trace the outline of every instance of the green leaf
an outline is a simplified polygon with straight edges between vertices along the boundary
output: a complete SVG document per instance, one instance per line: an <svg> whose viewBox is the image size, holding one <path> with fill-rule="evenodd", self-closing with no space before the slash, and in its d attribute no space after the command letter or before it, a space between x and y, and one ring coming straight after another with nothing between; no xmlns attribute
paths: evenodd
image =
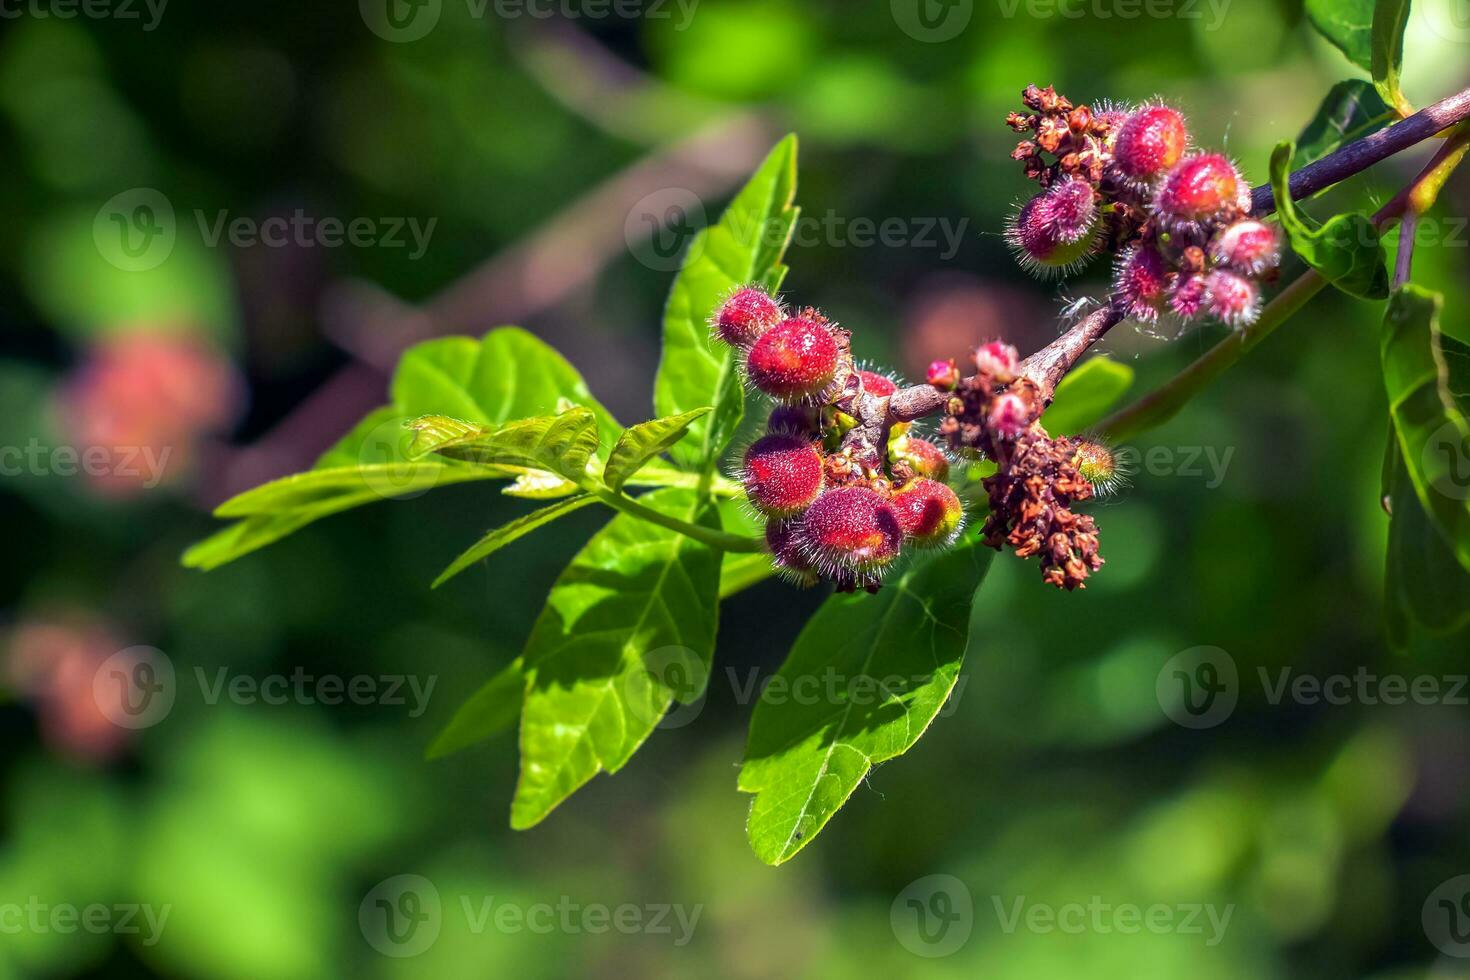
<svg viewBox="0 0 1470 980"><path fill-rule="evenodd" d="M393 403L371 412L319 458L312 470L248 491L220 507L220 516L245 516L244 520L221 530L187 550L182 560L187 567L212 569L267 545L321 518L370 503L420 494L431 488L471 480L517 477L523 488L538 482L545 488L549 474L538 481L526 466L505 465L472 467L441 459L410 461L407 450L413 435L404 423L419 416L444 415L491 427L513 420L557 413L570 402L593 414L598 432L610 446L623 432L611 415L591 396L583 379L556 351L522 329L509 327L490 332L481 340L463 337L438 338L415 345L402 355L390 385Z"/></svg>
<svg viewBox="0 0 1470 980"><path fill-rule="evenodd" d="M722 600L776 575L776 569L769 554L764 552L727 552L722 559L720 595ZM741 497L721 500L718 505L723 529L727 532L749 536L762 536L765 530L765 522L756 515L752 507Z"/></svg>
<svg viewBox="0 0 1470 980"><path fill-rule="evenodd" d="M1094 356L1069 372L1057 386L1052 404L1044 411L1043 423L1053 436L1074 435L1082 432L1102 418L1132 384L1134 371L1132 367L1103 356Z"/></svg>
<svg viewBox="0 0 1470 980"><path fill-rule="evenodd" d="M511 727L519 717L525 688L525 679L522 659L518 657L487 682L459 708L446 726L426 749L425 758L431 760L442 758L469 746L490 738Z"/></svg>
<svg viewBox="0 0 1470 980"><path fill-rule="evenodd" d="M619 438L609 455L603 477L605 485L614 490L620 490L627 481L645 465L683 438L694 421L710 413L712 409L703 407L676 415L644 422L627 429Z"/></svg>
<svg viewBox="0 0 1470 980"><path fill-rule="evenodd" d="M1459 399L1470 391L1470 350L1440 334L1438 320L1443 301L1440 295L1408 283L1392 295L1385 316L1381 347L1384 380L1400 453L1420 505L1464 568L1470 571L1470 421Z"/></svg>
<svg viewBox="0 0 1470 980"><path fill-rule="evenodd" d="M589 541L558 579L522 654L528 680L520 727L521 773L511 811L511 826L521 830L540 822L551 810L600 771L617 772L648 737L676 698L686 704L698 697L707 683L717 627L720 557L717 552L682 535L621 513ZM644 495L639 502L663 513L718 528L718 513L695 490L667 489Z"/></svg>
<svg viewBox="0 0 1470 980"><path fill-rule="evenodd" d="M1302 167L1324 157L1341 146L1379 130L1398 117L1385 103L1370 82L1360 79L1350 79L1338 83L1330 90L1313 118L1302 131L1297 140L1296 167Z"/></svg>
<svg viewBox="0 0 1470 980"><path fill-rule="evenodd" d="M577 482L586 481L588 462L599 446L595 415L586 408L573 408L559 415L517 420L495 427L485 426L437 415L421 417L410 424L414 437L408 449L410 457L419 457L433 453L464 462L479 464L520 466L546 470Z"/></svg>
<svg viewBox="0 0 1470 980"><path fill-rule="evenodd" d="M1440 635L1456 632L1470 625L1470 573L1461 564L1441 531L1430 519L1421 505L1407 468L1400 457L1394 470L1389 496L1392 508L1387 554L1385 600L1388 605L1390 632L1398 649L1407 648L1409 636L1403 621L1412 621L1432 633Z"/></svg>
<svg viewBox="0 0 1470 980"><path fill-rule="evenodd" d="M1410 0L1377 0L1373 10L1370 67L1375 86L1385 102L1393 107L1404 116L1412 115L1412 109L1400 89L1404 38L1410 10Z"/></svg>
<svg viewBox="0 0 1470 980"><path fill-rule="evenodd" d="M1313 26L1340 50L1354 64L1368 72L1372 70L1372 44L1375 0L1306 0L1305 10Z"/></svg>
<svg viewBox="0 0 1470 980"><path fill-rule="evenodd" d="M1337 215L1321 226L1315 228L1304 213L1298 211L1289 194L1288 183L1294 149L1289 141L1278 144L1271 157L1270 166L1271 182L1281 225L1294 252L1332 284L1351 295L1367 299L1382 299L1388 296L1387 257L1379 233L1367 216L1356 212Z"/></svg>
<svg viewBox="0 0 1470 980"><path fill-rule="evenodd" d="M663 320L663 353L655 382L654 403L657 416L670 416L713 405L713 414L690 425L691 441L673 446L672 455L679 464L708 472L723 454L743 414L743 392L737 374L734 353L723 344L711 344L708 320L720 301L736 287L758 281L775 291L786 271L780 263L795 223L796 138L790 135L779 143L736 197L717 224L700 232L693 240L669 297Z"/></svg>
<svg viewBox="0 0 1470 980"><path fill-rule="evenodd" d="M840 595L830 598L803 630L769 691L836 691L835 698L761 697L753 716L738 788L755 794L746 830L754 851L765 863L781 864L811 842L876 764L905 753L920 737L944 705L956 682L966 648L972 601L990 556L972 538L953 551L922 557L876 595Z"/></svg>
<svg viewBox="0 0 1470 980"><path fill-rule="evenodd" d="M568 498L523 516L489 532L474 545L455 559L447 569L436 578L431 587L436 588L468 567L533 531L565 515L597 501L595 497L587 495Z"/></svg>

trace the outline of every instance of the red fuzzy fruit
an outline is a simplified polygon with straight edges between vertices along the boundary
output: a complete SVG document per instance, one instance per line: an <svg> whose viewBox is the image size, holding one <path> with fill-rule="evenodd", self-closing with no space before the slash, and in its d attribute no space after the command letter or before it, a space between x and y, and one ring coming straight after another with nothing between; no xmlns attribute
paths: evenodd
<svg viewBox="0 0 1470 980"><path fill-rule="evenodd" d="M792 519L768 521L765 530L765 538L775 566L786 577L797 584L805 586L816 583L818 575L801 547L801 517Z"/></svg>
<svg viewBox="0 0 1470 980"><path fill-rule="evenodd" d="M893 508L879 493L866 487L848 486L827 490L806 512L801 523L802 548L811 563L834 578L847 573L869 573L881 569L898 556L902 540L902 531Z"/></svg>
<svg viewBox="0 0 1470 980"><path fill-rule="evenodd" d="M717 335L728 344L738 347L749 347L763 334L781 321L783 314L780 305L759 287L750 286L739 289L728 297L718 310L714 318L714 329Z"/></svg>
<svg viewBox="0 0 1470 980"><path fill-rule="evenodd" d="M1085 235L1073 241L1065 241L1059 236L1051 199L1044 193L1031 199L1013 216L1006 230L1006 239L1013 249L1021 265L1029 271L1043 277L1055 274L1066 274L1081 266L1096 243L1096 229L1100 223L1095 219Z"/></svg>
<svg viewBox="0 0 1470 980"><path fill-rule="evenodd" d="M893 395L897 390L897 385L891 378L869 370L860 369L856 372L861 380L863 391L867 394L880 397Z"/></svg>
<svg viewBox="0 0 1470 980"><path fill-rule="evenodd" d="M1023 433L1031 422L1030 414L1025 401L1016 393L1007 391L1000 394L992 401L988 417L989 429L996 436L1005 440L1014 439Z"/></svg>
<svg viewBox="0 0 1470 980"><path fill-rule="evenodd" d="M1097 218L1097 210L1093 188L1089 182L1078 177L1069 177L1053 185L1046 191L1042 213L1052 235L1061 243L1070 244L1090 238Z"/></svg>
<svg viewBox="0 0 1470 980"><path fill-rule="evenodd" d="M1210 246L1211 255L1217 262L1244 273L1255 275L1275 267L1279 260L1279 242L1274 228L1254 219L1245 219L1231 224L1216 235Z"/></svg>
<svg viewBox="0 0 1470 980"><path fill-rule="evenodd" d="M945 484L930 479L917 479L909 483L892 498L891 505L905 535L919 545L925 547L940 546L952 543L963 522L963 506L954 491Z"/></svg>
<svg viewBox="0 0 1470 980"><path fill-rule="evenodd" d="M1123 303L1125 314L1145 323L1154 323L1164 307L1169 280L1169 271L1163 258L1152 245L1136 245L1120 256L1115 270L1114 291Z"/></svg>
<svg viewBox="0 0 1470 980"><path fill-rule="evenodd" d="M1149 182L1174 167L1183 157L1188 145L1189 136L1183 115L1169 106L1146 106L1131 114L1118 129L1113 144L1114 163L1119 174L1129 182Z"/></svg>
<svg viewBox="0 0 1470 980"><path fill-rule="evenodd" d="M792 402L815 399L830 389L837 376L842 358L841 349L831 330L823 324L805 318L789 318L761 335L751 348L747 360L747 370L752 383L761 391L777 399Z"/></svg>
<svg viewBox="0 0 1470 980"><path fill-rule="evenodd" d="M1259 289L1253 281L1236 273L1223 269L1217 269L1206 276L1204 284L1204 303L1210 313L1230 326L1244 326L1254 321L1259 313Z"/></svg>
<svg viewBox="0 0 1470 980"><path fill-rule="evenodd" d="M767 516L788 517L804 510L816 500L823 486L824 462L814 443L804 437L787 433L777 433L762 437L751 446L745 455L742 479L747 496L753 505Z"/></svg>
<svg viewBox="0 0 1470 980"><path fill-rule="evenodd" d="M1019 357L1016 348L997 339L982 345L975 351L974 359L978 374L990 376L993 380L1006 383L1013 379L1019 367Z"/></svg>
<svg viewBox="0 0 1470 980"><path fill-rule="evenodd" d="M1173 230L1197 230L1201 224L1222 218L1240 210L1241 193L1245 185L1234 165L1221 154L1201 154L1182 161L1170 171L1159 190L1155 202L1155 212Z"/></svg>
<svg viewBox="0 0 1470 980"><path fill-rule="evenodd" d="M897 461L905 462L916 475L939 481L947 480L950 468L949 459L937 445L924 439L908 436L896 445L894 455Z"/></svg>
<svg viewBox="0 0 1470 980"><path fill-rule="evenodd" d="M961 378L955 361L951 360L934 360L929 366L926 373L926 380L928 384L941 390L953 390L958 384Z"/></svg>
<svg viewBox="0 0 1470 980"><path fill-rule="evenodd" d="M1197 274L1179 277L1169 295L1169 307L1180 319L1189 320L1197 316L1203 307L1205 299L1205 277Z"/></svg>

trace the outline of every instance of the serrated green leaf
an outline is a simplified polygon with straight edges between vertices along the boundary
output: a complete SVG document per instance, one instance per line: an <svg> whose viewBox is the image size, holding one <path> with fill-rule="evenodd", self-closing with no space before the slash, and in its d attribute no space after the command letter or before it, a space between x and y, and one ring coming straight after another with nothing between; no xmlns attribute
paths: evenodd
<svg viewBox="0 0 1470 980"><path fill-rule="evenodd" d="M592 538L558 579L522 653L528 682L520 727L521 773L511 811L511 825L518 829L530 828L600 771L616 772L647 738L676 699L686 704L699 696L708 680L717 624L720 557L716 551L685 536L621 513ZM665 513L717 529L718 513L693 490L665 489L642 496L639 502Z"/></svg>
<svg viewBox="0 0 1470 980"><path fill-rule="evenodd" d="M563 500L525 515L489 532L452 562L450 566L436 578L431 587L436 588L468 567L535 530L569 513L595 502L598 499L587 494Z"/></svg>
<svg viewBox="0 0 1470 980"><path fill-rule="evenodd" d="M954 688L967 645L972 602L991 555L970 538L953 551L920 557L906 572L875 595L841 595L830 598L803 630L770 690L835 692L830 698L761 697L753 715L738 788L755 794L746 830L755 853L768 864L781 864L811 842L876 764L907 752L933 721Z"/></svg>
<svg viewBox="0 0 1470 980"><path fill-rule="evenodd" d="M795 223L796 138L788 135L772 151L715 225L696 235L673 286L663 317L663 354L655 382L654 405L658 416L670 416L713 405L712 415L690 425L691 439L672 448L677 463L705 471L713 467L727 446L743 413L743 392L737 376L734 353L723 345L711 343L708 320L718 303L736 287L757 281L776 289L785 271L780 263Z"/></svg>
<svg viewBox="0 0 1470 980"><path fill-rule="evenodd" d="M1412 114L1412 108L1404 97L1400 89L1404 38L1410 10L1410 0L1377 0L1373 9L1370 67L1375 86L1384 101L1404 116Z"/></svg>
<svg viewBox="0 0 1470 980"><path fill-rule="evenodd" d="M1354 64L1368 72L1372 70L1372 41L1375 0L1306 0L1305 7L1309 19L1315 28L1341 51Z"/></svg>
<svg viewBox="0 0 1470 980"><path fill-rule="evenodd" d="M1052 436L1076 435L1099 421L1133 383L1134 371L1130 366L1099 355L1091 358L1070 371L1057 386L1053 401L1043 414L1042 423Z"/></svg>
<svg viewBox="0 0 1470 980"><path fill-rule="evenodd" d="M604 470L603 480L608 487L616 491L621 489L625 483L645 465L683 438L694 421L710 413L710 407L703 407L672 416L656 419L633 426L624 431L609 454Z"/></svg>
<svg viewBox="0 0 1470 980"><path fill-rule="evenodd" d="M1303 213L1298 211L1289 194L1288 183L1294 150L1290 141L1278 144L1271 157L1270 174L1281 226L1293 251L1338 289L1366 300L1387 298L1389 288L1386 253L1377 229L1366 215L1355 212L1336 215L1319 227L1314 227Z"/></svg>
<svg viewBox="0 0 1470 980"><path fill-rule="evenodd" d="M1349 79L1334 85L1297 139L1295 166L1302 167L1324 157L1341 146L1377 131L1397 118L1397 114L1388 107L1370 82L1360 79Z"/></svg>
<svg viewBox="0 0 1470 980"><path fill-rule="evenodd" d="M621 434L621 427L591 395L580 375L553 349L519 327L494 330L480 340L463 337L438 338L415 345L402 355L390 385L393 403L371 412L319 458L311 471L246 492L222 507L221 516L249 515L241 523L223 529L188 550L182 561L188 567L211 569L271 543L323 517L382 500L415 495L433 487L470 480L507 478L526 474L527 466L472 467L441 459L410 461L407 451L412 435L404 423L420 416L445 415L488 426L556 412L560 405L574 404L593 414L597 429L610 446ZM340 472L322 478L314 475L322 470L359 470L360 482Z"/></svg>
<svg viewBox="0 0 1470 980"><path fill-rule="evenodd" d="M599 447L595 415L586 408L574 408L559 415L517 420L498 426L486 426L438 415L421 417L409 424L414 436L408 450L411 459L433 454L480 465L517 466L543 469L580 483L586 479L588 462Z"/></svg>
<svg viewBox="0 0 1470 980"><path fill-rule="evenodd" d="M518 657L493 677L462 705L425 751L426 760L439 759L498 734L510 728L518 720L525 688L525 678L522 668L522 660Z"/></svg>
<svg viewBox="0 0 1470 980"><path fill-rule="evenodd" d="M1470 421L1460 400L1470 389L1458 385L1470 383L1470 350L1440 334L1438 319L1443 300L1439 294L1408 284L1395 291L1386 310L1381 347L1384 380L1400 454L1422 509L1442 535L1463 568L1470 571Z"/></svg>

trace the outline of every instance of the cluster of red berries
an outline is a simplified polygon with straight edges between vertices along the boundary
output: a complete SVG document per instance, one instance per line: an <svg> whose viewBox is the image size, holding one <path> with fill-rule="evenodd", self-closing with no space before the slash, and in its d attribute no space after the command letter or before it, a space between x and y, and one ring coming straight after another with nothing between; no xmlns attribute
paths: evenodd
<svg viewBox="0 0 1470 980"><path fill-rule="evenodd" d="M1280 258L1276 229L1250 217L1251 188L1227 156L1195 151L1182 113L1164 104L1147 104L1136 108L1075 106L1051 88L1029 86L1021 96L1030 113L1011 113L1006 121L1013 130L1028 134L1012 154L1043 189L1014 214L1006 235L1023 266L1042 275L1071 273L1099 252L1114 254L1113 292L1125 315L1150 325L1167 313L1187 322L1205 313L1231 326L1246 326L1259 315L1261 278L1273 272Z"/></svg>
<svg viewBox="0 0 1470 980"><path fill-rule="evenodd" d="M845 438L858 424L856 407L863 398L887 398L898 390L893 378L854 365L846 332L811 308L791 313L758 286L738 288L715 312L711 324L716 337L741 352L744 374L752 386L777 402L767 421L767 432L747 448L739 475L749 502L766 520L766 539L775 564L788 578L805 585L824 579L835 582L840 590L875 589L904 546L927 548L951 545L959 533L965 512L957 494L945 482L951 464L940 447L913 434L906 423L885 428L886 451L877 457L854 451Z"/></svg>

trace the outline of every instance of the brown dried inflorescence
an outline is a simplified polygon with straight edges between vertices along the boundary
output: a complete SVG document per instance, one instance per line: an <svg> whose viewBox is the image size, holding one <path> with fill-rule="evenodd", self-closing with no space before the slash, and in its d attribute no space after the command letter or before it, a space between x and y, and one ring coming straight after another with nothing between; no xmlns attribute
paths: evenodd
<svg viewBox="0 0 1470 980"><path fill-rule="evenodd" d="M1069 438L1051 439L1037 424L1010 445L1010 453L996 473L982 482L989 495L990 513L981 531L986 544L998 550L1010 543L1019 558L1039 557L1044 582L1070 591L1085 586L1085 580L1105 562L1098 552L1098 531L1092 516L1075 513L1072 506L1093 496L1093 486L1076 470L1077 444Z"/></svg>
<svg viewBox="0 0 1470 980"><path fill-rule="evenodd" d="M1107 161L1107 142L1113 128L1113 118L1107 113L1097 113L1087 105L1075 106L1051 86L1043 89L1030 84L1022 94L1022 101L1031 112L1027 114L1011 112L1006 119L1007 125L1016 132L1029 134L1013 151L1012 158L1022 162L1027 176L1036 180L1045 188L1069 175L1081 177L1097 188L1102 181Z"/></svg>

